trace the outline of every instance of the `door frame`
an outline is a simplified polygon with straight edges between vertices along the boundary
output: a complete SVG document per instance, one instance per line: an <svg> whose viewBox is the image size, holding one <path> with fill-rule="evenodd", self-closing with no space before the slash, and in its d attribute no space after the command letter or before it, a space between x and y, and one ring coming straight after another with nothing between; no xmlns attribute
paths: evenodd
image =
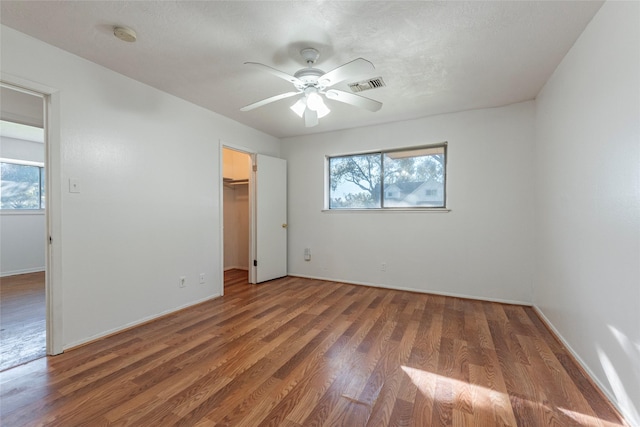
<svg viewBox="0 0 640 427"><path fill-rule="evenodd" d="M62 281L61 218L62 214L61 203L62 196L60 141L60 93L58 89L54 88L3 72L0 75L0 85L15 90L43 98L44 138L45 157L44 159L47 190L45 201L45 257L46 351L47 355L54 355L63 353L63 314Z"/></svg>
<svg viewBox="0 0 640 427"><path fill-rule="evenodd" d="M220 265L221 295L224 295L224 195L223 172L223 149L225 148L244 153L250 156L252 167L250 173L248 192L249 206L249 270L248 281L252 284L256 284L256 269L252 262L256 257L256 228L255 205L255 172L253 167L256 163L256 151L250 148L219 140L219 174L218 178L219 186L220 238Z"/></svg>

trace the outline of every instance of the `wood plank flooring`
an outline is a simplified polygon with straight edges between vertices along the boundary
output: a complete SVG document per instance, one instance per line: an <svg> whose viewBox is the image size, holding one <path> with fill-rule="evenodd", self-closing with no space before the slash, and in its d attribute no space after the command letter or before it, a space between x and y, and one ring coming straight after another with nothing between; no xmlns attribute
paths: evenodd
<svg viewBox="0 0 640 427"><path fill-rule="evenodd" d="M36 272L26 274L4 277L0 279L0 371L45 356L46 352L45 297L45 272Z"/></svg>
<svg viewBox="0 0 640 427"><path fill-rule="evenodd" d="M579 369L531 308L288 277L256 286L247 284L245 271L228 271L224 296L54 357L47 357L0 373L0 424L10 426L99 426L103 425L168 426L501 426L616 426L627 425Z"/></svg>

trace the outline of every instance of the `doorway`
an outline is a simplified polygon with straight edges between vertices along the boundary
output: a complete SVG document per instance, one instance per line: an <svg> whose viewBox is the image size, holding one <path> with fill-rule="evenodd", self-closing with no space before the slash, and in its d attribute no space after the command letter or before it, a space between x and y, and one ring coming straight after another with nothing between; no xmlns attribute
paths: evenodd
<svg viewBox="0 0 640 427"><path fill-rule="evenodd" d="M250 183L252 168L252 159L250 154L223 146L222 154L223 160L223 233L224 237L223 246L223 266L225 281L229 277L237 278L243 277L249 282L249 274L251 267L251 214Z"/></svg>
<svg viewBox="0 0 640 427"><path fill-rule="evenodd" d="M43 357L47 351L46 278L47 253L46 176L45 99L43 95L2 84L0 94L3 102L0 111L0 163L2 192L0 213L0 371Z"/></svg>
<svg viewBox="0 0 640 427"><path fill-rule="evenodd" d="M220 150L221 164L221 188L220 193L221 215L223 219L221 248L223 271L248 269L248 283L255 284L286 276L287 272L287 187L286 160L256 153L251 153L240 148L227 146L221 142ZM222 274L223 283L227 274Z"/></svg>

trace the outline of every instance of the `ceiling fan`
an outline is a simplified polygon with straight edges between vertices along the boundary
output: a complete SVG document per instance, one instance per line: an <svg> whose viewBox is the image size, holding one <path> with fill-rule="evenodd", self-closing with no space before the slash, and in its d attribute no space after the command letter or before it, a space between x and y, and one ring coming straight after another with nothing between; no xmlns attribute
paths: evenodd
<svg viewBox="0 0 640 427"><path fill-rule="evenodd" d="M303 117L306 127L312 127L318 125L318 119L327 115L330 111L323 101L322 94L328 99L337 101L363 108L373 112L377 111L382 107L382 103L362 96L335 89L328 88L349 78L372 72L375 68L372 63L362 58L356 59L326 73L319 69L313 67L319 56L319 52L312 48L307 48L299 52L309 66L296 72L293 76L263 64L254 62L246 62L245 64L260 68L278 77L288 81L294 85L296 91L288 92L270 97L243 107L240 111L249 111L273 102L298 95L302 95L298 101L290 107L298 116Z"/></svg>

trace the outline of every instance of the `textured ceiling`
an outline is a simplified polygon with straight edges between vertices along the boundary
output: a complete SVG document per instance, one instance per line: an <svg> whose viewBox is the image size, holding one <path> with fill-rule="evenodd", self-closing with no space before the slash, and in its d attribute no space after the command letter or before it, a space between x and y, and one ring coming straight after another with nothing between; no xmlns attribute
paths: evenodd
<svg viewBox="0 0 640 427"><path fill-rule="evenodd" d="M601 5L602 1L427 2L423 1L108 1L0 1L1 23L118 72L272 135L282 137L382 123L468 109L498 106L533 99ZM321 52L316 67L328 71L360 56L370 61L377 67L373 74L354 78L383 76L387 86L360 94L385 103L381 110L374 113L334 101L327 102L332 111L317 127L309 128L288 107L297 100L291 97L248 112L238 111L245 105L293 89L289 83L261 70L244 65L247 61L260 62L291 74L305 66L298 52L304 47L314 47ZM137 43L125 43L113 37L113 25L129 26L137 31ZM349 91L345 81L335 87Z"/></svg>

